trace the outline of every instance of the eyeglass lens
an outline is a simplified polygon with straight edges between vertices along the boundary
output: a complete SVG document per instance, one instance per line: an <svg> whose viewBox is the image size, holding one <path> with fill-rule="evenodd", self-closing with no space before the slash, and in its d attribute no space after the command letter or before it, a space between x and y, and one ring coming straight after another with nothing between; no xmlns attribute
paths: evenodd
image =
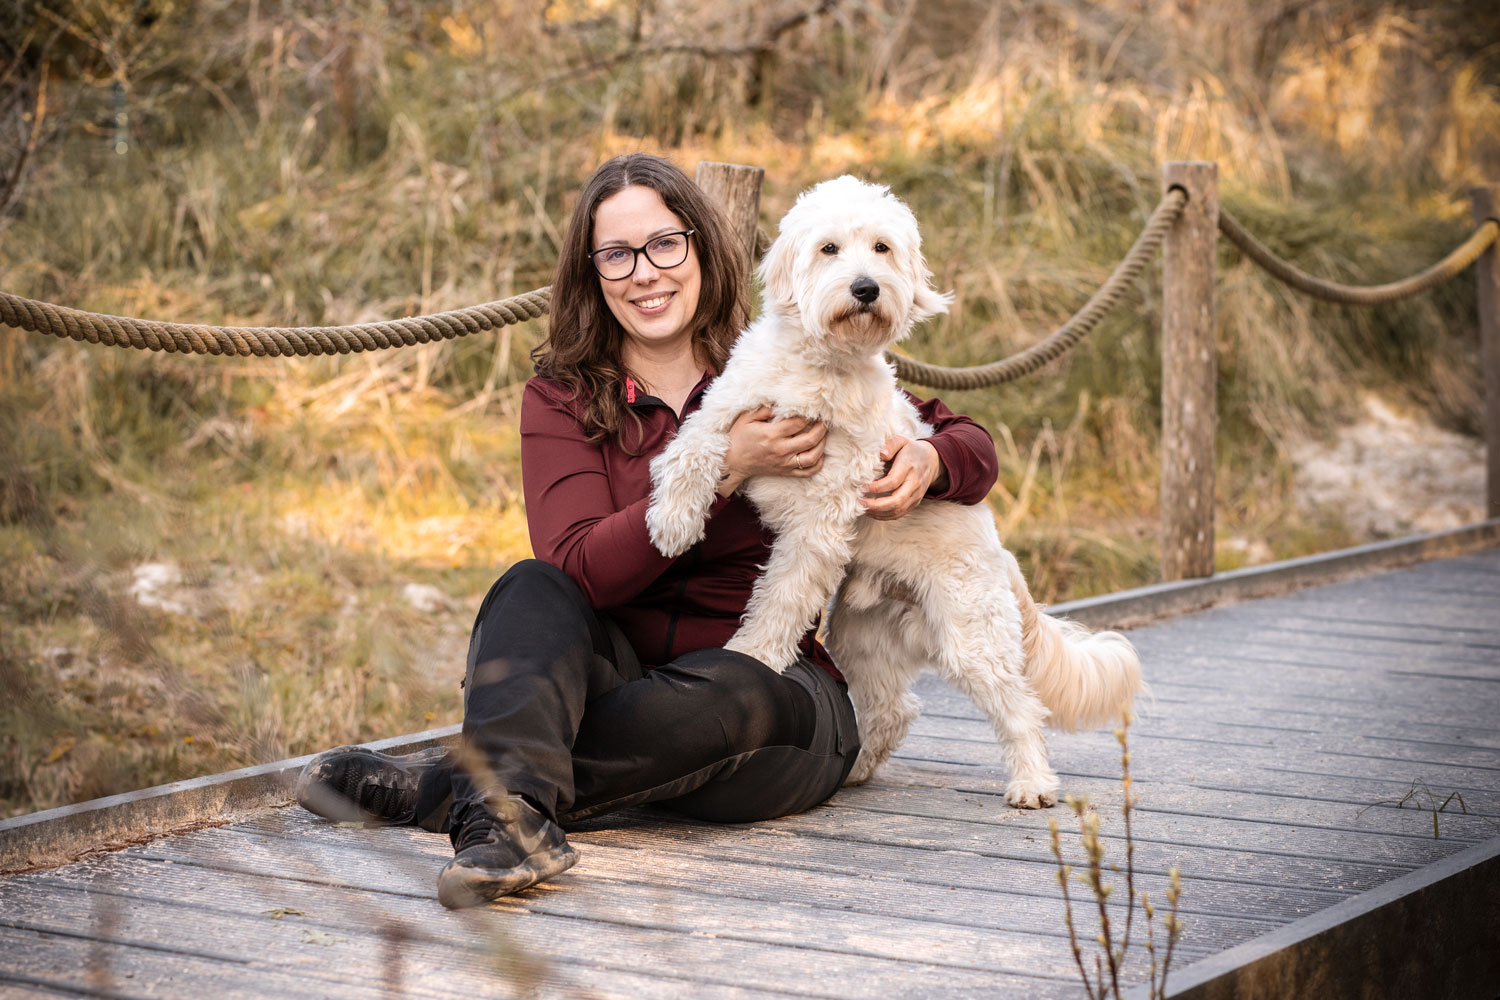
<svg viewBox="0 0 1500 1000"><path fill-rule="evenodd" d="M644 253L648 261L655 267L665 269L678 266L686 260L689 232L677 232L660 235L638 248L619 246L605 247L592 253L591 257L598 272L607 279L618 280L634 273L637 262L637 254Z"/></svg>

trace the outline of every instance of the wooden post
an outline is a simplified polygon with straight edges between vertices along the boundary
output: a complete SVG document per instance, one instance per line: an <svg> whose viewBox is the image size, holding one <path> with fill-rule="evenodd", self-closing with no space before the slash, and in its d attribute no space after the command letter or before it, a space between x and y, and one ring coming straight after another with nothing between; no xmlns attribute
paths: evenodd
<svg viewBox="0 0 1500 1000"><path fill-rule="evenodd" d="M1476 272L1481 361L1485 395L1484 427L1487 459L1486 519L1500 517L1500 243L1494 243L1476 261ZM1476 225L1492 219L1500 222L1500 185L1485 185L1470 190L1473 218Z"/></svg>
<svg viewBox="0 0 1500 1000"><path fill-rule="evenodd" d="M1212 576L1214 567L1214 496L1216 409L1215 277L1218 210L1215 162L1167 162L1163 175L1163 192L1183 188L1189 199L1181 216L1166 236L1163 247L1162 424L1161 543L1163 581Z"/></svg>
<svg viewBox="0 0 1500 1000"><path fill-rule="evenodd" d="M756 239L759 229L759 209L764 170L758 167L703 161L697 165L696 179L698 186L721 206L732 229L742 242L747 267L754 267Z"/></svg>

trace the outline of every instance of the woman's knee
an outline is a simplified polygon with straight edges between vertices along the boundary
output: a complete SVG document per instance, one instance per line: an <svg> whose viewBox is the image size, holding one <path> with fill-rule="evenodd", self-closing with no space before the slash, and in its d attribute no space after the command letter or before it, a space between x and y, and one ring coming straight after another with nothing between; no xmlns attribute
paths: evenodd
<svg viewBox="0 0 1500 1000"><path fill-rule="evenodd" d="M553 564L534 558L521 560L511 565L494 584L491 589L517 587L535 588L540 587L554 587L581 593L576 583L564 572Z"/></svg>
<svg viewBox="0 0 1500 1000"><path fill-rule="evenodd" d="M478 662L521 654L552 655L579 642L596 649L606 640L604 631L592 609L573 580L554 566L536 559L528 559L514 564L492 585L477 614L471 634L467 663L470 674Z"/></svg>
<svg viewBox="0 0 1500 1000"><path fill-rule="evenodd" d="M715 649L684 655L668 668L705 685L712 695L705 707L719 721L730 756L772 746L805 747L812 737L815 721L815 707L810 694L800 685L749 656L731 651Z"/></svg>
<svg viewBox="0 0 1500 1000"><path fill-rule="evenodd" d="M516 562L494 582L481 605L477 621L482 621L491 610L509 595L524 595L528 597L544 595L565 605L575 605L581 610L589 610L588 604L574 580L556 566L541 560L533 558Z"/></svg>

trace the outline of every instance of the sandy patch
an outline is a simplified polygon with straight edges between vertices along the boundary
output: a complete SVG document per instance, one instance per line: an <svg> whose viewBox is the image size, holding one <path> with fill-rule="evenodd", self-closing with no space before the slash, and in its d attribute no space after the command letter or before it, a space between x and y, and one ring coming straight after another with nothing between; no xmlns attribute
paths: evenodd
<svg viewBox="0 0 1500 1000"><path fill-rule="evenodd" d="M1485 458L1483 442L1438 428L1423 420L1397 413L1376 397L1367 395L1363 401L1365 419L1339 429L1332 442L1301 442L1290 447L1299 502L1308 507L1334 507L1342 512L1350 528L1358 534L1380 538L1449 529L1484 520Z"/></svg>

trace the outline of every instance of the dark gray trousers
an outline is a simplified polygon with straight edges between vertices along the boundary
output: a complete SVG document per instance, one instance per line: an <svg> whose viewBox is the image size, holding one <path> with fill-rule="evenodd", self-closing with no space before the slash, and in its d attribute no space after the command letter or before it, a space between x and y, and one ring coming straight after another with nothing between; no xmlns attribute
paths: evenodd
<svg viewBox="0 0 1500 1000"><path fill-rule="evenodd" d="M648 802L660 802L688 816L719 822L744 822L801 812L826 800L842 785L860 748L854 714L845 686L809 660L797 661L780 676L752 657L720 649L701 650L646 671L614 623L594 612L571 579L550 564L531 559L514 565L488 592L477 617L469 647L461 750L422 776L417 822L431 830L447 829L450 815L495 793L521 794L552 818L565 823Z"/></svg>

